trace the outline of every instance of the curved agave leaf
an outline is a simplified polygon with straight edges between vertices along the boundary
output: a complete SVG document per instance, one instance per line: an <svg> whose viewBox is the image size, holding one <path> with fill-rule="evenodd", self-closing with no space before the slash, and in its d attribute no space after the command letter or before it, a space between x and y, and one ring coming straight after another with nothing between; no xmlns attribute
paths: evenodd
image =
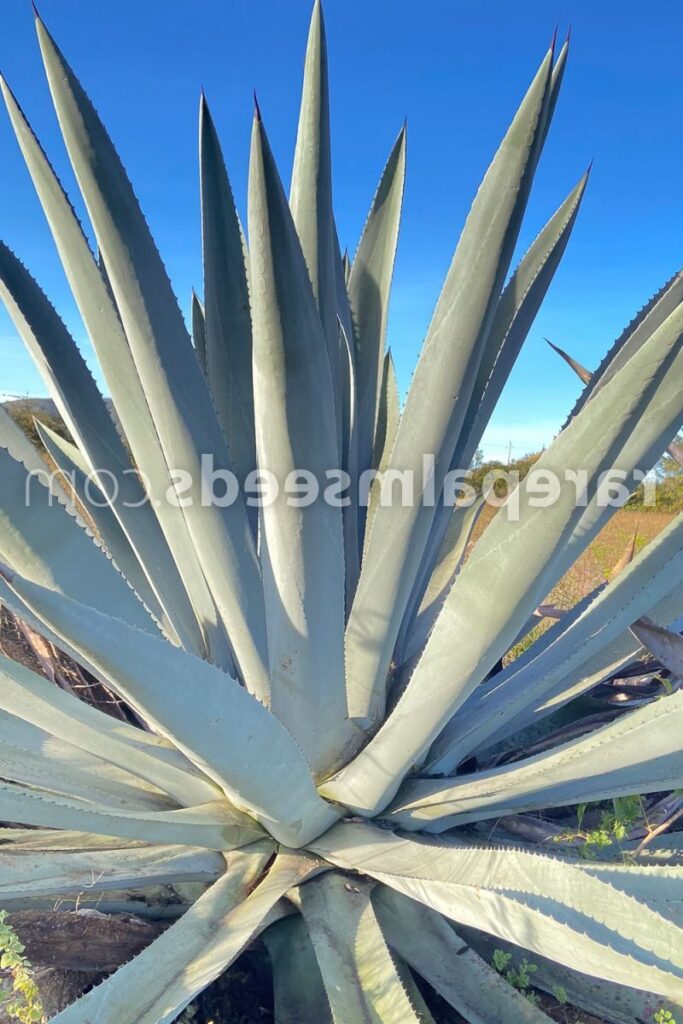
<svg viewBox="0 0 683 1024"><path fill-rule="evenodd" d="M59 796L41 789L0 782L0 812L5 820L10 820L24 824L55 828L73 828L100 834L142 840L152 843L204 846L216 850L226 850L248 845L261 838L264 833L253 820L233 808L224 800L194 807L168 811L134 811L95 805L78 799Z"/></svg>
<svg viewBox="0 0 683 1024"><path fill-rule="evenodd" d="M43 584L73 595L91 605L150 632L157 632L157 628L142 604L85 527L62 503L65 497L62 489L53 493L46 485L50 474L47 466L29 472L4 448L0 448L0 558L22 574Z"/></svg>
<svg viewBox="0 0 683 1024"><path fill-rule="evenodd" d="M400 418L400 401L392 354L389 350L384 357L371 468L381 474L371 484L367 504L363 560L365 559L374 516L381 494L381 476L387 470Z"/></svg>
<svg viewBox="0 0 683 1024"><path fill-rule="evenodd" d="M585 862L584 870L639 900L644 902L662 916L681 925L683 921L683 904L682 897L683 867L679 864L668 865L664 863L656 866L635 864L628 862L621 864Z"/></svg>
<svg viewBox="0 0 683 1024"><path fill-rule="evenodd" d="M384 357L377 418L373 450L372 467L380 470L388 464L389 459L398 427L400 416L400 403L397 380L391 350Z"/></svg>
<svg viewBox="0 0 683 1024"><path fill-rule="evenodd" d="M324 874L301 887L298 891L302 914L316 954L335 1024L419 1024L419 1019L404 987L385 941L370 898L371 888L365 883L355 884L335 872Z"/></svg>
<svg viewBox="0 0 683 1024"><path fill-rule="evenodd" d="M206 367L208 380L238 479L243 482L256 466L252 377L252 334L243 237L217 133L205 97L202 92L199 123L200 145L200 166L204 276Z"/></svg>
<svg viewBox="0 0 683 1024"><path fill-rule="evenodd" d="M536 471L546 471L557 484L557 500L546 508L536 500L532 475L525 478L514 494L518 515L495 517L460 574L443 607L420 660L398 704L381 729L354 761L320 789L325 796L365 815L377 813L396 793L401 780L413 764L420 762L438 733L510 646L529 615L566 570L571 542L582 549L592 538L611 510L598 502L601 474L616 464L628 474L658 445L651 438L668 434L672 422L683 415L683 393L680 388L680 366L683 359L683 305L652 336L602 391L562 432L536 463ZM577 470L584 474L588 491L587 508L577 505ZM641 442L626 440L636 424L645 437ZM505 588L500 600L490 601L503 579ZM433 679L444 680L437 691Z"/></svg>
<svg viewBox="0 0 683 1024"><path fill-rule="evenodd" d="M264 931L263 940L269 953L273 975L274 1010L276 1024L301 1024L305 1021L314 1021L318 1024L332 1024L329 1005L314 950L301 917L294 915L278 922Z"/></svg>
<svg viewBox="0 0 683 1024"><path fill-rule="evenodd" d="M0 852L17 852L80 851L95 850L140 849L149 845L141 841L133 841L117 838L100 836L78 831L29 828L1 828L0 833Z"/></svg>
<svg viewBox="0 0 683 1024"><path fill-rule="evenodd" d="M550 615L555 620L551 628L538 638L515 660L517 668L521 669L548 648L578 620L597 597L606 584L595 588L567 612L544 605L539 606L515 642L522 640L543 615ZM586 689L598 682L589 683L589 677L601 671L600 666L604 662L606 677L613 673L606 669L614 661L614 672L643 650L628 629L586 663L585 673ZM677 587L653 606L648 612L659 625L672 625L683 612L683 594L677 601ZM498 673L480 687L467 702L469 708L496 687L503 676ZM610 582L635 558L635 537L625 553L608 575ZM582 685L582 670L571 680L572 673L568 673L568 680ZM653 580L655 592L660 592L657 588L657 581Z"/></svg>
<svg viewBox="0 0 683 1024"><path fill-rule="evenodd" d="M188 653L55 593L14 576L9 584L34 613L70 644L133 708L137 709L241 806L250 808L280 841L297 846L306 843L309 831L315 833L339 816L317 795L306 760L292 736L276 718L231 677ZM188 705L194 709L191 717L187 714Z"/></svg>
<svg viewBox="0 0 683 1024"><path fill-rule="evenodd" d="M257 427L256 443L259 469L272 473L282 489L298 474L308 473L321 487L327 485L326 473L339 464L331 374L315 301L300 245L258 112L254 122L250 165L249 216L254 359L254 398ZM273 710L294 734L316 772L331 767L353 728L347 720L343 651L345 562L341 509L320 496L300 508L283 489L275 501L266 502L261 510L261 559L263 567Z"/></svg>
<svg viewBox="0 0 683 1024"><path fill-rule="evenodd" d="M337 261L338 246L332 206L332 185L327 50L324 21L321 4L316 0L311 19L306 54L302 94L289 203L318 306L325 345L327 349L333 385L333 403L336 413L339 437L341 443L342 413L340 402L340 384L343 372L344 352L340 345L338 326Z"/></svg>
<svg viewBox="0 0 683 1024"><path fill-rule="evenodd" d="M388 468L411 472L416 483L414 501L378 507L347 630L347 681L350 714L366 725L374 724L384 712L386 678L399 628L410 597L427 540L434 509L423 498L432 487L436 498L440 493L463 424L476 373L517 236L533 176L533 152L547 107L553 57L548 53L492 163L470 211L426 338L400 422ZM425 468L425 456L434 458L434 467Z"/></svg>
<svg viewBox="0 0 683 1024"><path fill-rule="evenodd" d="M13 660L0 656L0 708L5 711L84 751L144 780L174 797L179 803L190 806L215 800L218 794L216 787L198 775L195 768L177 751L150 734L114 719L73 696Z"/></svg>
<svg viewBox="0 0 683 1024"><path fill-rule="evenodd" d="M391 281L393 274L405 179L406 149L406 129L404 125L391 151L374 197L352 265L348 281L348 295L353 323L354 357L357 384L358 460L359 474L371 467L381 381Z"/></svg>
<svg viewBox="0 0 683 1024"><path fill-rule="evenodd" d="M212 452L212 471L232 472L232 466L205 380L195 356L168 278L119 158L92 105L39 18L36 22L43 60L64 139L102 252L116 302L169 472L182 475L183 514L203 572L227 630L238 667L251 691L266 696L268 691L265 625L260 570L244 505L240 499L227 504L205 499L206 466L201 456Z"/></svg>
<svg viewBox="0 0 683 1024"><path fill-rule="evenodd" d="M435 1018L432 1015L415 980L414 974L405 961L396 957L396 969L401 982L407 994L411 1004L416 1014L420 1024L436 1024Z"/></svg>
<svg viewBox="0 0 683 1024"><path fill-rule="evenodd" d="M353 325L344 267L340 253L338 241L335 241L335 264L336 268L338 321L341 333L340 342L340 350L341 365L339 385L341 395L341 444L342 464L356 480L358 458L357 387Z"/></svg>
<svg viewBox="0 0 683 1024"><path fill-rule="evenodd" d="M340 331L340 374L339 385L341 397L341 445L342 467L349 472L353 485L357 483L358 469L358 389L357 370L355 360L354 334L350 303L347 287L348 283L345 267L341 254L338 240L335 234L335 259L338 320ZM358 516L356 488L354 485L351 489L351 506L358 521ZM357 520L356 529L361 525ZM354 571L358 570L354 562Z"/></svg>
<svg viewBox="0 0 683 1024"><path fill-rule="evenodd" d="M465 429L466 441L458 446L451 468L460 469L468 467L530 329L562 259L577 218L589 176L587 171L543 228L531 245L502 292L477 378Z"/></svg>
<svg viewBox="0 0 683 1024"><path fill-rule="evenodd" d="M163 624L164 631L171 640L178 639L171 623L164 619L164 612L136 554L107 500L91 477L89 468L77 447L36 419L36 428L42 444L64 480L76 496L83 511L93 523L99 538L119 570L157 621Z"/></svg>
<svg viewBox="0 0 683 1024"><path fill-rule="evenodd" d="M451 461L450 472L460 474L469 468L524 342L558 268L576 221L588 178L587 172L537 236L502 292L474 386L461 436ZM448 502L442 501L435 511L430 542L425 552L424 572L432 568L438 547L448 527L450 510Z"/></svg>
<svg viewBox="0 0 683 1024"><path fill-rule="evenodd" d="M14 97L0 76L0 85L15 133L54 238L68 280L97 355L126 437L142 475L164 534L192 605L188 613L186 596L181 592L166 592L166 602L174 601L178 614L183 614L189 632L198 628L192 624L196 613L203 635L197 638L199 651L207 640L218 648L214 657L219 658L222 645L216 610L190 541L182 510L166 499L171 481L133 358L114 303L104 262L96 263L82 229L63 189Z"/></svg>
<svg viewBox="0 0 683 1024"><path fill-rule="evenodd" d="M342 823L312 844L315 851L339 867L361 871L403 894L412 897L457 922L476 927L599 978L654 991L669 998L680 999L683 992L683 964L680 951L680 930L647 906L585 872L571 860L510 849L479 848L454 841L436 846L404 838L373 826Z"/></svg>
<svg viewBox="0 0 683 1024"><path fill-rule="evenodd" d="M105 840L111 847L103 849L59 850L37 851L0 846L0 898L3 902L31 897L66 894L85 890L97 892L149 885L190 882L214 882L223 872L226 863L219 853L197 847L175 845L126 847L122 843L113 856L112 846L115 840Z"/></svg>
<svg viewBox="0 0 683 1024"><path fill-rule="evenodd" d="M49 789L89 800L99 786L104 791L119 793L119 797L142 808L146 806L155 809L170 809L179 803L157 787L53 734L15 715L2 713L0 717L0 742L16 757L14 768L27 777L9 776L9 765L5 773L8 780L31 784L35 781L39 788ZM67 778L84 777L77 784L84 787L80 794L73 789L55 787L67 784L59 772L63 769L70 770ZM56 778L50 774L54 768L57 773ZM209 800L213 794L207 793ZM47 768L42 764L44 758Z"/></svg>
<svg viewBox="0 0 683 1024"><path fill-rule="evenodd" d="M549 99L540 143L537 148L536 161L538 162L551 125L558 99L566 67L569 49L569 32L554 63L551 79ZM555 50L556 41L554 37L552 46Z"/></svg>
<svg viewBox="0 0 683 1024"><path fill-rule="evenodd" d="M585 601L560 624L537 653L532 646L521 660L516 660L494 678L481 696L475 692L475 704L463 706L432 746L425 767L428 772L436 774L449 773L470 753L523 728L539 718L538 709L555 710L559 706L557 698L575 685L589 684L595 669L592 660L624 636L624 631L679 588L683 572L683 512L653 541L643 549L625 569L593 599ZM626 638L628 652L635 653L640 647ZM610 649L607 664L616 656Z"/></svg>
<svg viewBox="0 0 683 1024"><path fill-rule="evenodd" d="M158 524L105 403L74 341L46 297L29 274L7 247L0 243L0 294L21 336L37 364L61 414L87 462L85 473L93 476L101 492L111 495L111 507L138 556L153 564L154 570L147 573L148 585L155 591L151 611L180 589L181 583ZM199 640L196 628L190 634L183 628L182 613L177 628L186 645L198 644ZM169 602L167 627L176 641L178 636L172 624L173 604ZM192 613L186 601L186 612Z"/></svg>
<svg viewBox="0 0 683 1024"><path fill-rule="evenodd" d="M683 751L679 742L683 723L683 694L674 694L627 714L588 735L527 759L458 779L416 780L406 782L388 813L389 819L410 830L443 831L455 825L536 809L605 799L635 793L646 793L683 787Z"/></svg>
<svg viewBox="0 0 683 1024"><path fill-rule="evenodd" d="M87 1020L97 1020L98 1024L170 1024L193 998L230 965L255 934L262 920L284 891L312 869L313 858L279 854L263 881L258 882L272 853L272 846L259 843L249 849L230 856L226 873L198 899L182 918L129 963L54 1018L60 1024L82 1024Z"/></svg>
<svg viewBox="0 0 683 1024"><path fill-rule="evenodd" d="M77 798L85 801L123 810L161 810L176 809L177 803L161 793L135 786L135 779L129 776L127 781L109 776L101 770L106 766L65 743L53 740L51 736L41 730L34 730L30 725L11 715L0 715L0 755L3 777L7 781L38 788L58 795Z"/></svg>
<svg viewBox="0 0 683 1024"><path fill-rule="evenodd" d="M469 506L456 506L452 509L447 531L439 548L436 563L417 611L417 615L413 617L409 627L405 629L406 639L402 645L399 636L397 660L398 664L405 664L423 648L451 589L466 553L469 542L479 517L485 505L485 497L481 496Z"/></svg>
<svg viewBox="0 0 683 1024"><path fill-rule="evenodd" d="M341 387L342 397L341 406L342 428L341 446L342 452L342 470L348 474L350 484L347 503L342 509L345 555L345 606L347 615L351 609L359 575L361 558L360 545L360 530L357 487L358 477L357 411L356 404L356 379L353 353L350 340L351 336L350 315L345 328L340 316L339 327L341 354Z"/></svg>
<svg viewBox="0 0 683 1024"><path fill-rule="evenodd" d="M454 1008L471 1024L488 1024L492 1021L503 1021L507 1024L548 1024L550 1018L510 985L463 941L441 915L385 886L378 886L373 890L372 901L388 944Z"/></svg>
<svg viewBox="0 0 683 1024"><path fill-rule="evenodd" d="M550 568L555 578L559 579L571 566L609 518L616 505L607 501L610 488L610 473L616 474L616 478L628 493L634 490L645 474L651 470L664 452L671 437L677 433L683 419L683 404L680 382L683 371L683 345L678 350L659 386L654 392L619 451L614 455L612 464L604 482L598 485L593 495L588 495L585 509L562 548L556 552ZM661 331L679 329L683 322L683 311L680 307L663 326ZM678 345L683 341L682 333Z"/></svg>
<svg viewBox="0 0 683 1024"><path fill-rule="evenodd" d="M648 992L624 986L618 986L570 969L536 953L533 962L537 969L533 976L533 986L556 997L557 990L564 990L571 1006L580 1008L597 1017L616 1024L639 1024L667 1005L674 1013L681 1005L661 1001ZM475 929L458 927L458 931L484 959L490 962L497 948L519 957L519 948L498 938L493 938Z"/></svg>
<svg viewBox="0 0 683 1024"><path fill-rule="evenodd" d="M46 473L48 466L36 447L16 424L4 407L0 406L0 448L7 449L12 458L21 463L29 474L25 481L34 479L42 482L48 490L48 503L51 495L71 513L77 515L73 500L73 494L68 494L60 484L55 473ZM19 602L11 592L4 580L0 579L0 603L9 606L15 601L15 612L40 633L41 627L31 616L29 611L24 607L19 607ZM45 637L55 642L56 637Z"/></svg>
<svg viewBox="0 0 683 1024"><path fill-rule="evenodd" d="M560 692L546 700L534 711L532 722L553 713L575 697L587 692L599 683L605 681L643 656L644 650L629 628L601 651L585 663L579 672L571 673L564 681ZM672 591L649 611L648 616L660 624L666 624L676 631L683 630L683 595L680 586L676 586Z"/></svg>

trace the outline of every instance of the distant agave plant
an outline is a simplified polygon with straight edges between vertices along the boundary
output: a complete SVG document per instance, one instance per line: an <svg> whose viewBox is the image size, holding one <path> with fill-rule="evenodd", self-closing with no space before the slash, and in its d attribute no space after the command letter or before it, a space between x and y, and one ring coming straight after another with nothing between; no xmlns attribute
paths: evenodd
<svg viewBox="0 0 683 1024"><path fill-rule="evenodd" d="M414 979L424 978L470 1022L541 1022L547 1015L508 985L469 944L483 932L541 956L546 988L560 978L572 1001L619 1021L646 1020L644 989L672 1002L683 1000L680 854L653 844L630 863L582 860L565 851L541 855L495 826L504 815L683 786L683 694L675 693L532 757L463 773L500 742L540 722L642 653L642 643L681 668L683 516L679 516L613 580L559 619L520 659L496 669L538 606L611 515L596 491L603 472L617 466L628 478L655 463L683 420L683 276L676 276L631 324L587 385L575 413L537 465L548 472L585 471L585 502L564 481L552 506L538 509L527 481L518 488L519 521L498 514L461 567L475 511L417 500L408 507L357 500L355 484L368 467L421 471L423 454L432 453L437 496L449 469L468 466L567 243L586 183L585 175L547 223L506 284L511 257L560 86L567 50L547 53L477 193L462 233L402 412L384 337L406 166L404 130L390 153L352 265L341 258L332 211L326 53L321 9L316 3L309 38L291 195L287 202L258 111L251 136L247 250L206 100L200 110L204 302L193 301L193 347L165 271L117 154L87 96L39 19L38 36L57 115L101 255L96 261L66 196L11 92L2 84L8 111L113 401L116 426L74 342L43 293L9 249L0 249L1 295L54 397L74 444L42 430L49 456L72 477L75 494L34 482L25 505L26 475L45 463L5 416L0 461L2 601L125 699L146 729L116 721L7 658L0 658L0 819L34 828L5 828L0 839L0 894L7 909L46 907L73 893L102 911L154 912L154 888L168 882L188 898L177 921L145 950L57 1017L66 1024L168 1023L261 934L272 962L276 1021L405 1024L432 1019ZM241 499L226 505L200 502L201 458L209 453L219 470L321 473L340 464L354 482L348 508L321 501L300 509L279 500L257 512ZM184 503L165 500L176 469L190 480ZM112 503L92 499L114 476L120 487Z"/></svg>

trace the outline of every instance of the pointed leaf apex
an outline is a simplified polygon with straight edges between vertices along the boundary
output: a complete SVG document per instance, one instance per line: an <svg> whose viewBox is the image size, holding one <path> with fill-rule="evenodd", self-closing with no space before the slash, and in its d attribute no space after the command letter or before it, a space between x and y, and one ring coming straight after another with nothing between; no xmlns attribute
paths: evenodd
<svg viewBox="0 0 683 1024"><path fill-rule="evenodd" d="M262 119L260 107L257 96L256 89L253 93L254 105L254 117L257 122L261 124Z"/></svg>
<svg viewBox="0 0 683 1024"><path fill-rule="evenodd" d="M592 378L593 374L561 348L552 342L547 338L543 338L546 342L574 371L584 384L588 384Z"/></svg>
<svg viewBox="0 0 683 1024"><path fill-rule="evenodd" d="M34 16L37 19L41 21L40 16L35 0L31 0L31 3Z"/></svg>
<svg viewBox="0 0 683 1024"><path fill-rule="evenodd" d="M580 191L582 197L587 185L590 175L590 165L582 175L578 182L577 187Z"/></svg>
<svg viewBox="0 0 683 1024"><path fill-rule="evenodd" d="M609 581L614 580L631 562L635 556L638 537L639 523L636 523L635 529L632 537L626 546L621 556L607 575Z"/></svg>
<svg viewBox="0 0 683 1024"><path fill-rule="evenodd" d="M565 45L569 45L571 37L572 27L571 23L569 23L565 40Z"/></svg>
<svg viewBox="0 0 683 1024"><path fill-rule="evenodd" d="M551 41L550 48L550 52L554 55L556 48L557 39L558 33L558 26L556 25Z"/></svg>
<svg viewBox="0 0 683 1024"><path fill-rule="evenodd" d="M392 153L401 152L403 156L401 157L405 160L405 154L407 147L407 118L403 123L397 136L393 147L392 148ZM391 155L389 159L391 160Z"/></svg>

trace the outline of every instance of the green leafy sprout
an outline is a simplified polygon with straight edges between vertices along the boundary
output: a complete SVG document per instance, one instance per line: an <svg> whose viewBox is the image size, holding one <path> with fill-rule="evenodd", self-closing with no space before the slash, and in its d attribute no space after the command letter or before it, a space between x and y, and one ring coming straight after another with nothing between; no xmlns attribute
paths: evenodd
<svg viewBox="0 0 683 1024"><path fill-rule="evenodd" d="M504 976L507 982L533 1004L537 1005L540 1001L539 996L532 990L533 976L538 970L538 966L525 957L521 959L516 967L510 966L513 954L497 949L493 953L492 961L495 968L500 974ZM566 1001L566 992L564 1000L558 998L559 1002ZM558 991L565 992L559 986Z"/></svg>

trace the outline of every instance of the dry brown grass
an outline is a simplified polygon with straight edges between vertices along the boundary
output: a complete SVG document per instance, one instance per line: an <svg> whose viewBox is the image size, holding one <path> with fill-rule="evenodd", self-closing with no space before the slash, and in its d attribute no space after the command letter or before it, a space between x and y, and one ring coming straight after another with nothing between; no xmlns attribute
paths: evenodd
<svg viewBox="0 0 683 1024"><path fill-rule="evenodd" d="M604 581L624 553L637 531L636 553L656 537L674 518L675 513L635 509L620 509L581 556L552 592L551 600L560 607L569 608L596 586Z"/></svg>

